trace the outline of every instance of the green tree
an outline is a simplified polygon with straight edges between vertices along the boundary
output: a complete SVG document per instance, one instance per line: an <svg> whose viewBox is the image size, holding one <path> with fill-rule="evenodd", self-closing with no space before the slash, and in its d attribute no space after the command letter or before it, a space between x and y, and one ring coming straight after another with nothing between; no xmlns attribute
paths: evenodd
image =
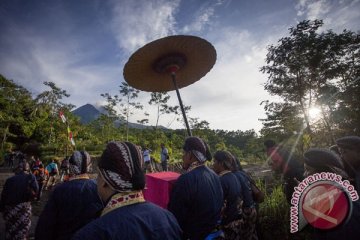
<svg viewBox="0 0 360 240"><path fill-rule="evenodd" d="M271 124L275 127L281 127L290 134L294 129L283 124L293 122L298 127L298 117L302 118L305 124L305 133L309 134L311 137L315 137L314 131L318 131L315 127L311 120L309 111L313 106L321 109L322 118L319 131L327 131L330 139L334 139L334 129L336 126L333 115L337 107L338 98L340 95L335 93L342 89L349 89L350 83L359 72L359 35L345 30L341 33L337 34L330 30L326 32L318 33L318 29L323 25L323 20L313 20L315 21L304 20L295 27L290 28L290 35L280 39L278 44L269 46L266 58L266 65L261 68L261 72L268 74L268 79L265 85L265 89L272 95L280 96L283 101L276 103L276 106L271 103L267 103L265 107L268 114L267 123ZM291 121L279 120L282 118L286 118ZM292 114L288 109L293 109ZM295 131L302 131L302 129L298 129Z"/></svg>
<svg viewBox="0 0 360 240"><path fill-rule="evenodd" d="M122 107L121 111L125 118L126 122L126 138L128 141L129 129L129 117L135 113L134 111L139 109L143 109L143 105L139 102L136 101L137 98L140 91L132 87L127 83L126 82L122 82L120 86L120 90L119 91L124 100L120 103L121 107Z"/></svg>
<svg viewBox="0 0 360 240"><path fill-rule="evenodd" d="M335 119L334 121L340 129L340 135L360 135L360 83L360 32L355 33L350 31L344 30L341 34L337 36L336 40L341 47L336 46L339 50L340 54L335 57L338 65L339 76L339 80L337 83L338 93L333 96L337 98L337 107L334 109L333 114Z"/></svg>
<svg viewBox="0 0 360 240"><path fill-rule="evenodd" d="M75 123L80 124L79 121L75 121L75 117L72 117L74 120L70 121L71 111L75 106L72 104L67 104L62 102L63 99L70 97L66 90L59 88L55 83L51 82L44 82L44 85L50 88L49 90L46 90L36 96L35 100L36 104L36 108L35 113L39 118L36 131L34 134L37 139L54 147L56 151L61 151L66 152L70 143L68 137L67 128L70 123L71 125L72 131L74 134ZM59 112L63 112L68 120L69 121L65 124L62 122L59 116Z"/></svg>
<svg viewBox="0 0 360 240"><path fill-rule="evenodd" d="M298 131L303 128L303 119L301 115L300 107L292 103L274 102L264 101L260 104L264 104L264 107L266 115L266 119L260 119L263 123L263 127L260 132L263 136L267 138L278 139L282 139L290 137L293 133Z"/></svg>
<svg viewBox="0 0 360 240"><path fill-rule="evenodd" d="M206 135L207 130L209 130L209 122L205 120L199 120L199 118L189 118L189 123L191 130L192 128L192 133L195 137L196 136L202 137Z"/></svg>
<svg viewBox="0 0 360 240"><path fill-rule="evenodd" d="M53 115L55 115L62 109L66 109L70 110L76 107L72 104L66 104L60 101L62 100L62 99L70 97L70 94L69 94L64 90L58 87L55 83L51 82L44 82L44 85L49 87L50 89L43 92L38 95L35 100L36 100L37 104L42 107L42 110L46 109L48 111Z"/></svg>
<svg viewBox="0 0 360 240"><path fill-rule="evenodd" d="M180 108L179 106L172 106L171 109L170 113L174 114L174 118L173 119L167 126L168 127L170 127L175 120L180 123L186 128L185 122ZM186 115L188 119L190 119L189 115L190 109L191 111L191 107L192 106L184 105L184 109L185 115Z"/></svg>
<svg viewBox="0 0 360 240"><path fill-rule="evenodd" d="M97 131L101 133L101 139L105 140L105 142L116 139L116 134L118 130L116 126L117 124L119 127L124 119L124 117L121 112L119 112L116 108L121 104L122 100L118 95L111 96L110 94L106 93L100 96L104 97L107 103L104 107L106 111L106 113L101 115L98 119L93 122L92 126L94 126L97 130Z"/></svg>
<svg viewBox="0 0 360 240"><path fill-rule="evenodd" d="M31 96L30 92L21 86L16 84L11 80L6 79L4 76L0 75L0 121L1 143L1 151L4 151L4 146L7 140L15 144L19 147L29 139L33 133L36 127L33 121L34 106L34 102Z"/></svg>
<svg viewBox="0 0 360 240"><path fill-rule="evenodd" d="M151 94L151 98L148 103L151 105L155 105L157 108L156 120L155 129L159 128L158 127L159 119L161 115L166 114L173 112L173 110L167 103L170 98L170 95L166 92L152 92Z"/></svg>

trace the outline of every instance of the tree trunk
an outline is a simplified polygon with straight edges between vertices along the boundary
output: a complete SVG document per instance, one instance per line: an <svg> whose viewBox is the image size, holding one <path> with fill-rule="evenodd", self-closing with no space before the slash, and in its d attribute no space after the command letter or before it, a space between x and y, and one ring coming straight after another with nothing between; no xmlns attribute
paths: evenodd
<svg viewBox="0 0 360 240"><path fill-rule="evenodd" d="M157 115L157 119L155 129L157 130L159 120L160 114L160 107L158 103Z"/></svg>
<svg viewBox="0 0 360 240"><path fill-rule="evenodd" d="M331 126L327 118L326 117L325 112L322 105L321 107L320 105L322 116L323 116L323 120L325 124L325 126L329 133L331 137L332 144L335 144L336 140L335 139L334 134L332 130Z"/></svg>
<svg viewBox="0 0 360 240"><path fill-rule="evenodd" d="M306 124L306 128L308 132L309 135L312 136L312 132L310 123L308 115L305 108L302 100L300 100L300 103L301 107L304 117L305 122Z"/></svg>
<svg viewBox="0 0 360 240"><path fill-rule="evenodd" d="M129 119L128 121L129 117L128 113L127 112L127 116L126 129L126 139L128 142L128 138L129 126Z"/></svg>
<svg viewBox="0 0 360 240"><path fill-rule="evenodd" d="M1 152L4 152L4 147L7 137L7 133L9 129L10 124L8 124L5 129L4 135L3 138L1 145Z"/></svg>

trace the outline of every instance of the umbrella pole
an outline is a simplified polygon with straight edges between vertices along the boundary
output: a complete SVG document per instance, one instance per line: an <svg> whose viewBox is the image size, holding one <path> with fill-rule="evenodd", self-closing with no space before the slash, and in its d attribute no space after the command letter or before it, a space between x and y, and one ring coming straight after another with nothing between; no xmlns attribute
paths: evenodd
<svg viewBox="0 0 360 240"><path fill-rule="evenodd" d="M187 130L188 136L192 136L191 130L188 123L186 115L181 98L179 90L177 86L176 79L176 75L173 71L171 74L173 83L177 94L178 99L182 113L185 123Z"/></svg>

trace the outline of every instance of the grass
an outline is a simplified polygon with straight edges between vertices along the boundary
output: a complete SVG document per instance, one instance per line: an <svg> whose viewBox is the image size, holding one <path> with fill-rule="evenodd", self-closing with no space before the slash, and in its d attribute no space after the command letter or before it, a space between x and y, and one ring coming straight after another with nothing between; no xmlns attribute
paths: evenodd
<svg viewBox="0 0 360 240"><path fill-rule="evenodd" d="M257 185L265 194L264 202L260 204L259 209L259 217L258 221L259 227L259 234L262 240L302 240L306 240L310 239L310 235L308 232L304 231L293 234L290 233L290 222L289 211L290 207L286 200L285 196L282 189L282 185L279 179L274 179L272 183L268 183L259 179L255 181Z"/></svg>

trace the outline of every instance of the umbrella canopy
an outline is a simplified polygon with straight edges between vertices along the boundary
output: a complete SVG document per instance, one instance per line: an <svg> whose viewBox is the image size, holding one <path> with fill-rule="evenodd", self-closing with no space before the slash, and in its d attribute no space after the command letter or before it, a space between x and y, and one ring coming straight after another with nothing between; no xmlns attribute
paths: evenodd
<svg viewBox="0 0 360 240"><path fill-rule="evenodd" d="M129 59L125 65L123 74L125 79L129 85L137 89L150 92L158 92L175 90L176 88L171 80L170 74L172 72L176 73L176 83L178 88L185 87L197 81L204 76L211 70L216 61L216 50L209 42L199 37L186 35L176 35L159 39L149 43L136 51Z"/></svg>

